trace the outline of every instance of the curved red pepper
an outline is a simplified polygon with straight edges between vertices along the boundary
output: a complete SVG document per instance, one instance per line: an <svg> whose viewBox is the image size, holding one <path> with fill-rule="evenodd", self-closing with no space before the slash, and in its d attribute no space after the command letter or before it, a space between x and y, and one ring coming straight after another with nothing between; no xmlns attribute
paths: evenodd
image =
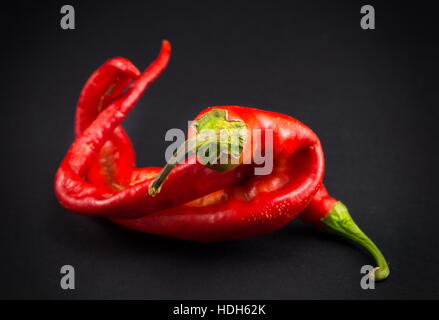
<svg viewBox="0 0 439 320"><path fill-rule="evenodd" d="M298 121L288 116L256 109L232 106L207 108L195 120L213 109L227 110L230 118L243 120L247 125L249 130L253 129L274 130L273 145L274 168L272 174L261 176L252 176L245 179L240 179L240 184L235 184L192 202L158 212L136 219L124 220L113 220L119 224L145 232L171 236L190 240L205 241L235 240L270 233L286 224L297 215L306 207L320 187L324 171L323 152L317 136L307 127ZM183 180L183 188L187 189L192 187L196 182L190 184ZM171 190L166 180L162 190Z"/></svg>
<svg viewBox="0 0 439 320"><path fill-rule="evenodd" d="M78 101L75 123L75 139L59 168L55 180L55 190L60 203L69 210L85 215L104 216L123 226L144 232L198 241L217 241L242 239L272 232L284 225L299 214L302 219L319 227L335 231L360 243L374 255L378 265L375 275L378 280L388 277L388 267L382 255L369 239L359 237L360 232L341 203L329 197L322 183L324 172L323 152L318 138L312 130L297 120L285 115L256 109L233 106L211 107L200 113L194 120L200 120L204 115L221 110L231 119L244 123L248 132L254 129L260 129L263 135L267 130L273 130L273 150L274 166L271 174L262 176L251 175L255 164L241 165L226 172L218 172L198 163L177 164L163 183L163 191L152 197L148 193L161 169L155 167L136 169L135 164L135 154L129 138L120 124L149 85L158 77L169 61L170 44L164 40L158 58L141 74L127 59L117 58L109 60L94 73L87 82ZM247 155L249 146L245 145L242 156ZM197 132L190 130L189 137L194 136Z"/></svg>
<svg viewBox="0 0 439 320"><path fill-rule="evenodd" d="M97 79L103 78L108 83L110 72L114 76L136 76L127 60L117 59L115 63L111 60L99 69L95 73L88 82L80 98L76 129L78 135L66 155L57 172L55 180L55 189L57 197L63 206L79 214L112 217L128 218L137 217L186 202L230 185L249 170L244 166L230 172L222 173L211 170L199 163L178 165L167 179L167 184L174 192L162 193L155 197L146 196L152 177L149 169L133 170L134 155L128 139L119 125L134 106L146 88L154 81L167 65L170 53L170 42L164 41L158 58L130 85L125 93L120 94L117 98L110 94L107 99L104 92L102 100L94 98L94 90L87 89L94 85ZM88 178L96 171L90 171L90 167L96 166L96 156L99 162L107 162L112 165L104 166L107 172L103 176L95 175L97 185L84 179L88 172ZM200 178L200 183L192 191L181 187L181 181L192 181ZM90 122L91 115L96 114L96 110L101 111L85 130L85 124ZM110 138L110 147L101 151L102 146ZM110 153L113 148L120 150L121 154ZM96 106L88 102L103 101ZM114 175L114 179L109 185L107 180ZM121 161L125 165L121 167L116 167ZM102 84L96 84L96 88L103 88ZM83 121L80 115L88 115ZM103 157L99 157L98 152L103 152ZM121 87L116 86L118 92Z"/></svg>

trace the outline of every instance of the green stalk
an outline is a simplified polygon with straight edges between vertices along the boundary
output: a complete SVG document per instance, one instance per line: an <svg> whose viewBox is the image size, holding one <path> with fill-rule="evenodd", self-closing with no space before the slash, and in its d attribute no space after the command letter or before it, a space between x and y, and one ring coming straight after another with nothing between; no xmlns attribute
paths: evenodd
<svg viewBox="0 0 439 320"><path fill-rule="evenodd" d="M194 141L199 137L195 136L193 139L189 139L184 142L177 150L162 169L159 174L158 174L150 185L148 189L148 193L150 196L154 196L159 193L164 182L168 175L179 162L185 159L186 155L193 151L196 147Z"/></svg>
<svg viewBox="0 0 439 320"><path fill-rule="evenodd" d="M372 255L376 262L377 266L374 270L374 276L376 281L380 281L385 279L389 276L390 272L388 264L382 253L369 237L359 228L350 215L345 205L339 201L338 201L326 217L322 218L321 220L327 230L354 241L365 249Z"/></svg>
<svg viewBox="0 0 439 320"><path fill-rule="evenodd" d="M225 156L227 160L233 158L239 160L245 141L245 133L242 132L246 127L245 123L240 120L228 119L227 111L214 108L195 121L194 124L197 134L183 143L176 151L150 185L148 189L148 195L153 196L159 193L164 182L170 173L178 163L184 160L188 154L195 153L202 158L202 163L213 170L220 171L227 171L232 169L239 165L239 162L222 164L219 160ZM209 153L210 149L213 144L215 152ZM225 131L226 135L222 135L220 131Z"/></svg>

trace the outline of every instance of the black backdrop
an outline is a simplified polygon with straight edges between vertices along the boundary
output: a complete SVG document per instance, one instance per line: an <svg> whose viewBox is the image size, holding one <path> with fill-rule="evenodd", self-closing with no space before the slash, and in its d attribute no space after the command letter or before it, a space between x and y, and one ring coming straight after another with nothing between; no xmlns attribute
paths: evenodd
<svg viewBox="0 0 439 320"><path fill-rule="evenodd" d="M0 298L162 298L322 299L439 298L438 218L437 85L437 35L434 11L418 1L406 6L400 2L316 1L229 1L146 1L68 1L76 10L76 30L65 31L59 27L61 1L21 3L14 7L2 8L2 60L1 121L2 153ZM252 106L293 115L316 131L324 146L327 166L325 182L332 195L344 201L359 224L377 243L390 262L392 273L388 280L367 291L360 289L360 266L373 262L361 250L337 238L326 235L297 220L271 235L239 242L211 244L199 244L138 233L120 228L103 219L77 216L61 208L53 194L53 180L56 169L73 138L73 119L76 100L83 84L92 71L110 57L124 56L142 69L156 56L163 38L169 39L173 46L173 55L167 71L146 93L124 124L135 145L139 166L160 166L164 163L165 131L173 127L183 128L201 109L211 105L237 105ZM376 9L376 31L365 31L360 28L360 6L371 3ZM76 268L76 290L64 291L59 287L60 266L70 264Z"/></svg>

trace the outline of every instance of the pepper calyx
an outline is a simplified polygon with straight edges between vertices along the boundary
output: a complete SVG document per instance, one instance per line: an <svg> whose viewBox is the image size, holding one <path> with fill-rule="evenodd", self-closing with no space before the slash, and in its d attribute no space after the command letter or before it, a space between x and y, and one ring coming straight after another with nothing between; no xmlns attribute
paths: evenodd
<svg viewBox="0 0 439 320"><path fill-rule="evenodd" d="M244 121L237 119L228 119L228 115L227 110L213 108L207 112L194 122L193 126L197 133L192 137L184 142L167 162L161 171L151 183L148 189L148 195L153 196L159 193L164 182L169 174L176 165L185 159L187 155L195 153L199 161L204 165L214 170L222 172L230 170L238 166L241 162L241 157L246 139L247 127Z"/></svg>
<svg viewBox="0 0 439 320"><path fill-rule="evenodd" d="M326 230L337 234L354 241L368 251L374 258L378 266L374 270L374 277L377 282L385 279L390 275L390 270L386 259L378 248L373 242L358 226L351 217L347 208L342 202L338 201L325 217L321 219L321 221L325 227Z"/></svg>
<svg viewBox="0 0 439 320"><path fill-rule="evenodd" d="M240 164L239 159L242 153L246 139L247 129L246 123L238 119L228 119L228 114L227 110L213 108L198 119L194 121L193 126L197 132L195 142L195 148L197 156L201 163L214 170L222 172L230 170Z"/></svg>

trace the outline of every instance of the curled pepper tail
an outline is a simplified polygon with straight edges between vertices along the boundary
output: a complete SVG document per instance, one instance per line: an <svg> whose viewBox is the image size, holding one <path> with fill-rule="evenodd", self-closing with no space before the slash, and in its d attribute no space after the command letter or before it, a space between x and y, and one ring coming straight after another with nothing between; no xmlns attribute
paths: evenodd
<svg viewBox="0 0 439 320"><path fill-rule="evenodd" d="M331 232L338 234L355 242L367 250L374 258L378 266L374 270L374 276L376 281L384 280L390 275L390 270L387 262L384 256L371 239L359 228L350 215L348 210L342 202L338 201L324 218L321 219L325 229Z"/></svg>

